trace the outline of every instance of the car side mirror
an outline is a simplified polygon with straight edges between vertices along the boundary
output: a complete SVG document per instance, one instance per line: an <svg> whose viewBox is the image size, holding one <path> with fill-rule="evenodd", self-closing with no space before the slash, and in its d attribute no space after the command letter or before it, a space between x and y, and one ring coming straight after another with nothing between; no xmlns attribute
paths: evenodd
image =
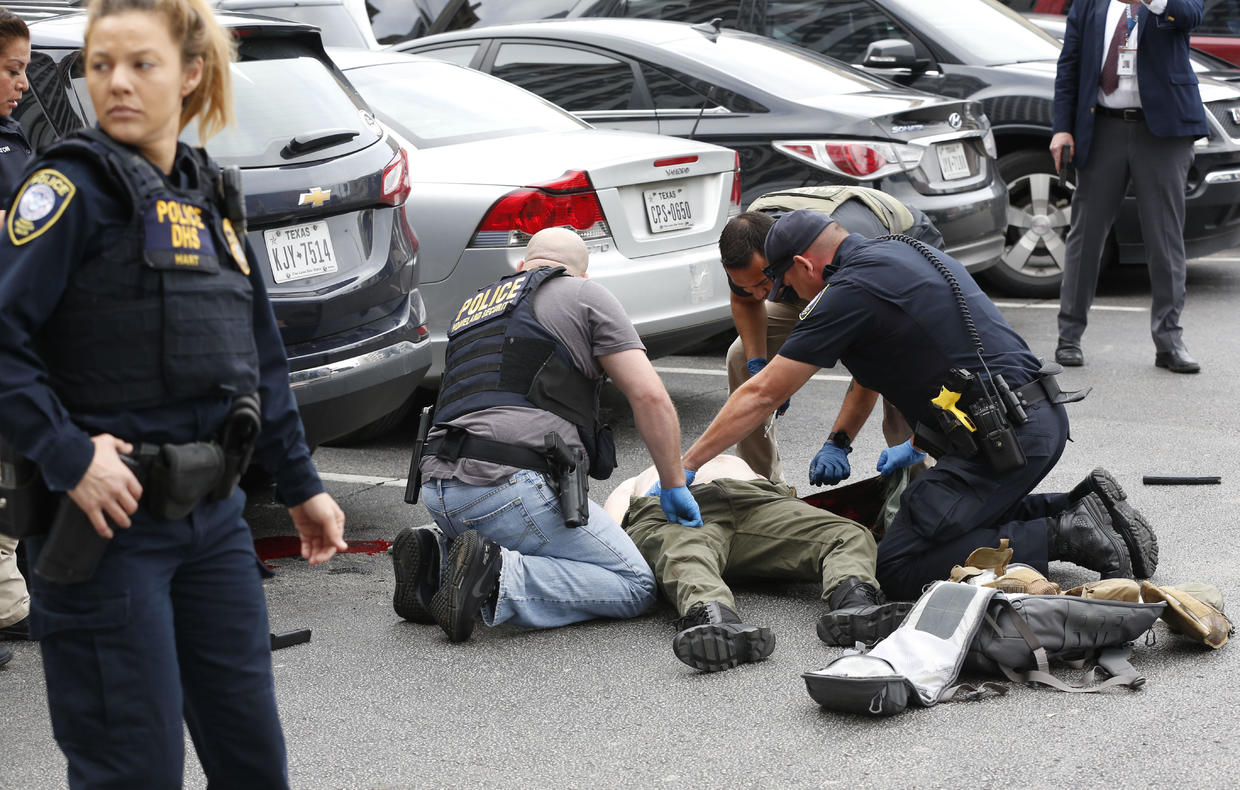
<svg viewBox="0 0 1240 790"><path fill-rule="evenodd" d="M911 42L903 39L886 39L871 42L866 49L861 65L869 68L886 69L914 69L917 64L915 50Z"/></svg>

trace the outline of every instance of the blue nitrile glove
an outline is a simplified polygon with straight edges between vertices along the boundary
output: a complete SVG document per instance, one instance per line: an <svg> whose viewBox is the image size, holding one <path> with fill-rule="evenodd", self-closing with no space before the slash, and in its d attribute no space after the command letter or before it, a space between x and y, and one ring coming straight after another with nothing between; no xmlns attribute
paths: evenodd
<svg viewBox="0 0 1240 790"><path fill-rule="evenodd" d="M660 496L660 504L669 522L677 523L689 527L701 527L703 523L698 505L686 486L681 486L661 491Z"/></svg>
<svg viewBox="0 0 1240 790"><path fill-rule="evenodd" d="M748 359L746 365L751 377L757 375L769 363L765 358L757 357ZM781 417L786 413L790 406L790 399L784 402L776 411L776 418Z"/></svg>
<svg viewBox="0 0 1240 790"><path fill-rule="evenodd" d="M924 459L926 453L914 449L911 439L899 445L885 449L881 453L876 468L884 477L895 471L910 466Z"/></svg>
<svg viewBox="0 0 1240 790"><path fill-rule="evenodd" d="M850 466L847 455L851 452L851 448L841 448L828 439L814 457L811 463L809 477L810 483L814 485L834 485L850 476Z"/></svg>
<svg viewBox="0 0 1240 790"><path fill-rule="evenodd" d="M656 480L649 490L646 492L645 496L662 496L662 491L660 481ZM686 480L685 486L691 485L696 474L696 470L685 469L684 471Z"/></svg>

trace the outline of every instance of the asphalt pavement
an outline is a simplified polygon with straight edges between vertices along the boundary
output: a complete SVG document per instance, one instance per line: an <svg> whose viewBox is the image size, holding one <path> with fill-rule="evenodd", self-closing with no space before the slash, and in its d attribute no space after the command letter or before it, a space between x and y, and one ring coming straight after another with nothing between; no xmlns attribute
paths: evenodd
<svg viewBox="0 0 1240 790"><path fill-rule="evenodd" d="M388 555L348 554L315 569L296 558L273 559L278 573L266 585L273 632L312 628L312 641L274 653L275 676L294 788L799 788L1098 787L1226 788L1239 776L1240 645L1213 651L1169 633L1161 621L1136 649L1131 663L1149 680L1143 688L1074 696L1043 688L1012 687L1005 696L946 703L880 720L822 711L808 696L799 673L824 666L842 652L817 640L813 625L825 607L813 585L737 585L737 601L744 619L773 628L778 644L770 660L717 674L697 674L671 654L673 611L665 602L635 621L595 622L541 632L479 626L469 643L451 645L437 627L405 623L391 611L393 573ZM1148 286L1141 270L1123 269L1105 279L1083 343L1088 366L1064 374L1064 389L1094 387L1086 401L1069 406L1073 441L1039 490L1067 490L1098 464L1110 469L1159 534L1162 557L1154 583L1210 582L1240 611L1235 528L1240 492L1234 424L1240 363L1236 349L1240 254L1190 264L1185 339L1204 367L1196 376L1155 369L1148 329ZM348 540L389 541L402 526L429 523L425 509L401 501L414 427L408 423L387 439L352 448L320 448L314 458L348 517ZM52 739L37 644L22 643L0 675L0 788L38 790L65 786L64 762ZM831 425L846 385L843 370L828 370L797 394L778 428L788 482L809 493L806 469ZM722 345L655 362L679 410L686 446L702 432L727 397ZM620 466L612 480L593 484L592 497L601 502L618 482L649 464L622 396L611 390L604 403L617 435ZM1054 352L1056 302L998 299L1003 314L1040 356ZM270 502L254 502L246 513L258 539L294 534L285 510ZM883 444L876 417L854 441L853 480L869 475ZM1222 475L1221 486L1145 487L1142 475ZM1051 578L1067 588L1097 575L1057 562ZM186 787L206 786L187 739ZM1060 676L1079 681L1080 672L1060 667Z"/></svg>

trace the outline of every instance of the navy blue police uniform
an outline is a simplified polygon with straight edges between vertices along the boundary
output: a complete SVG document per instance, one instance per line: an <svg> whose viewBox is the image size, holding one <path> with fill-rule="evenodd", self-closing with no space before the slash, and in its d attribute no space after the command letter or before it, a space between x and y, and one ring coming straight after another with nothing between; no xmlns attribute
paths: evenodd
<svg viewBox="0 0 1240 790"><path fill-rule="evenodd" d="M214 181L219 169L198 150L179 144L171 174L164 176L139 154L93 131L104 142L52 146L31 168L8 208L0 252L0 431L16 450L37 462L53 492L75 488L93 458L92 435L108 433L133 443L180 444L215 438L236 396L258 392L263 420L255 456L274 474L281 499L295 505L324 490L309 455L288 379L287 360L262 277L222 210ZM79 584L57 584L33 575L31 632L41 643L54 735L67 757L71 787L174 787L182 784L184 718L211 786L287 787L285 747L276 709L261 565L242 514L245 495L237 488L223 499L204 499L183 519L160 518L150 513L146 490L129 529L116 529L92 578ZM29 539L30 565L36 568L44 538Z"/></svg>
<svg viewBox="0 0 1240 790"><path fill-rule="evenodd" d="M13 190L16 188L33 152L32 147L20 124L10 115L0 119L0 207L7 206Z"/></svg>
<svg viewBox="0 0 1240 790"><path fill-rule="evenodd" d="M948 282L922 254L903 241L863 239L854 234L844 238L826 272L826 286L801 314L801 320L779 352L790 359L829 369L841 361L860 385L878 391L901 411L910 424L937 425L932 403L952 368L963 368L981 376L981 363ZM1047 572L1049 519L1069 508L1068 494L1029 494L1058 461L1068 436L1068 420L1063 406L1045 400L1027 407L1028 422L1014 428L1028 461L1022 468L998 473L980 453L970 458L947 454L907 486L896 517L879 545L876 574L886 594L897 599L917 599L926 583L944 578L976 547L998 545L999 538L1008 538L1017 560ZM945 254L938 254L958 282L984 348L983 358L991 374L1001 374L1014 391L1034 381L1042 365L959 263Z"/></svg>

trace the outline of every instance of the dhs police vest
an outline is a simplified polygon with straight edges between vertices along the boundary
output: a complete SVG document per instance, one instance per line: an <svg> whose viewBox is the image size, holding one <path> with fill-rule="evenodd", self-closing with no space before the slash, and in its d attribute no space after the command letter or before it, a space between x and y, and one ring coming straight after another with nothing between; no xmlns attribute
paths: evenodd
<svg viewBox="0 0 1240 790"><path fill-rule="evenodd" d="M93 258L81 262L74 270L61 301L35 342L48 369L52 387L69 410L141 409L184 400L245 394L257 389L259 367L252 326L253 296L244 249L223 211L216 187L219 168L201 149L191 149L197 171L197 190L174 188L147 158L98 131L86 128L49 148L48 155L70 155L94 162L108 174L133 207L129 224L114 238L106 236Z"/></svg>
<svg viewBox="0 0 1240 790"><path fill-rule="evenodd" d="M441 426L472 412L503 406L531 407L550 412L575 425L591 460L590 476L606 480L616 463L609 429L598 424L598 399L603 381L587 377L576 368L565 345L535 318L532 295L545 283L569 273L561 267L542 267L509 275L480 290L463 304L449 327L445 369L436 408L436 423Z"/></svg>

